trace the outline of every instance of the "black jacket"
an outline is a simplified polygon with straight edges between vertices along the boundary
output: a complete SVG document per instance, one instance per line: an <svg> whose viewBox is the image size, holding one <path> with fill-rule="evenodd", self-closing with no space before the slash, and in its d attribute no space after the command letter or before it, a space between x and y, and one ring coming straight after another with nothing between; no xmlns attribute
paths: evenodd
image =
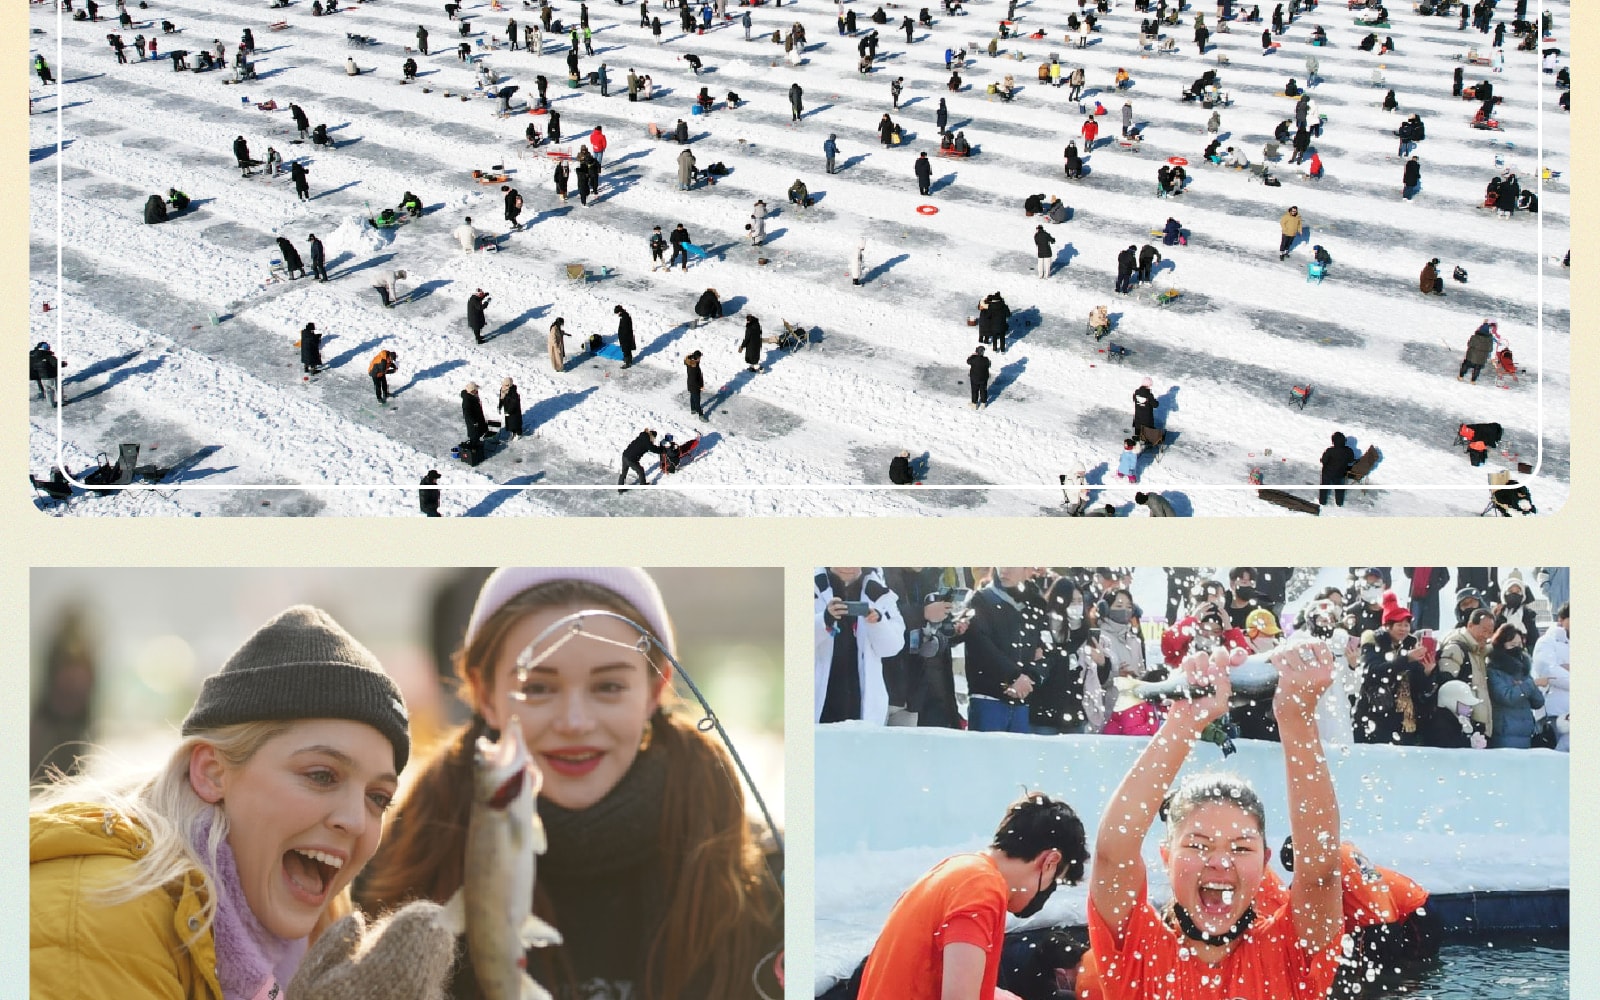
<svg viewBox="0 0 1600 1000"><path fill-rule="evenodd" d="M479 438L485 436L488 430L479 395L463 389L460 394L462 405L462 412L469 438Z"/></svg>
<svg viewBox="0 0 1600 1000"><path fill-rule="evenodd" d="M322 362L320 352L321 334L313 330L304 330L301 335L300 342L300 357L302 365L319 366Z"/></svg>
<svg viewBox="0 0 1600 1000"><path fill-rule="evenodd" d="M619 316L617 335L618 346L624 351L630 352L636 349L631 315L624 310Z"/></svg>
<svg viewBox="0 0 1600 1000"><path fill-rule="evenodd" d="M485 308L489 297L474 294L467 300L467 320L469 327L476 332L482 329L486 323Z"/></svg>
<svg viewBox="0 0 1600 1000"><path fill-rule="evenodd" d="M418 494L419 510L426 515L435 515L439 512L440 498L440 490L433 484L437 481L430 476L424 476L420 483Z"/></svg>
<svg viewBox="0 0 1600 1000"><path fill-rule="evenodd" d="M1323 452L1321 458L1321 484L1342 484L1351 467L1356 461L1356 455L1347 444L1332 445Z"/></svg>
<svg viewBox="0 0 1600 1000"><path fill-rule="evenodd" d="M290 271L303 270L303 261L291 241L284 237L278 237L276 241L282 255L286 269Z"/></svg>
<svg viewBox="0 0 1600 1000"><path fill-rule="evenodd" d="M1407 636L1397 651L1387 632L1379 631L1373 645L1365 649L1363 655L1365 674L1354 712L1354 738L1356 742L1416 745L1420 742L1427 717L1436 703L1439 680L1437 670L1430 675L1420 664L1405 657L1420 641L1416 635Z"/></svg>
<svg viewBox="0 0 1600 1000"><path fill-rule="evenodd" d="M722 316L722 304L714 291L707 289L698 300L695 309L696 315L704 319L716 318Z"/></svg>
<svg viewBox="0 0 1600 1000"><path fill-rule="evenodd" d="M53 379L58 377L59 366L57 357L49 348L37 348L30 349L29 358L29 379Z"/></svg>
<svg viewBox="0 0 1600 1000"><path fill-rule="evenodd" d="M1033 660L1033 650L1042 647L1039 631L1048 627L1048 620L1043 608L1013 591L1003 591L992 585L978 590L970 605L974 613L966 634L966 668L969 691L974 695L982 695L1014 703L1003 694L1004 690L1025 673L1038 685L1044 678L1046 662Z"/></svg>
<svg viewBox="0 0 1600 1000"><path fill-rule="evenodd" d="M522 411L519 391L514 385L501 394L498 401L498 409L504 416L506 429L510 432L516 434L522 434Z"/></svg>
<svg viewBox="0 0 1600 1000"><path fill-rule="evenodd" d="M914 173L919 179L926 180L931 179L931 161L923 153L914 163Z"/></svg>
<svg viewBox="0 0 1600 1000"><path fill-rule="evenodd" d="M1403 180L1406 185L1415 185L1420 182L1421 171L1421 167L1419 162L1415 160L1408 160L1403 171Z"/></svg>
<svg viewBox="0 0 1600 1000"><path fill-rule="evenodd" d="M1133 393L1134 412L1133 427L1155 427L1154 414L1160 403L1147 387L1141 386Z"/></svg>
<svg viewBox="0 0 1600 1000"><path fill-rule="evenodd" d="M325 252L323 243L319 239L313 238L310 242L309 247L311 260L314 266L321 267L325 264Z"/></svg>
<svg viewBox="0 0 1600 1000"><path fill-rule="evenodd" d="M307 185L306 171L302 164L296 162L291 164L290 170L292 183L298 188Z"/></svg>
<svg viewBox="0 0 1600 1000"><path fill-rule="evenodd" d="M309 129L309 122L308 117L301 107L297 104L291 102L290 109L291 115L297 129L301 130L305 130Z"/></svg>
<svg viewBox="0 0 1600 1000"><path fill-rule="evenodd" d="M641 460L646 453L653 452L659 455L664 451L662 447L655 442L648 432L642 432L624 449L623 458L626 463L635 463Z"/></svg>
<svg viewBox="0 0 1600 1000"><path fill-rule="evenodd" d="M692 243L691 236L681 224L673 229L669 236L669 242L675 247L685 243Z"/></svg>
<svg viewBox="0 0 1600 1000"><path fill-rule="evenodd" d="M234 141L232 148L237 161L240 165L244 165L248 163L250 158L246 140L241 136Z"/></svg>
<svg viewBox="0 0 1600 1000"><path fill-rule="evenodd" d="M891 483L898 485L908 485L914 483L914 478L909 459L904 456L897 455L890 461L889 476Z"/></svg>
<svg viewBox="0 0 1600 1000"><path fill-rule="evenodd" d="M1036 229L1033 235L1038 257L1042 259L1052 257L1055 238L1041 227Z"/></svg>
<svg viewBox="0 0 1600 1000"><path fill-rule="evenodd" d="M691 365L686 363L686 388L691 392L704 390L704 373L699 364Z"/></svg>
<svg viewBox="0 0 1600 1000"><path fill-rule="evenodd" d="M746 364L753 366L759 364L762 356L762 329L758 319L752 315L747 318L744 337L741 346Z"/></svg>
<svg viewBox="0 0 1600 1000"><path fill-rule="evenodd" d="M967 360L969 367L969 376L974 384L986 384L990 377L991 361L987 355L974 353Z"/></svg>
<svg viewBox="0 0 1600 1000"><path fill-rule="evenodd" d="M1137 267L1137 255L1135 249L1129 248L1120 252L1117 259L1118 271L1119 275L1127 275L1132 273Z"/></svg>
<svg viewBox="0 0 1600 1000"><path fill-rule="evenodd" d="M1146 244L1142 248L1139 254L1139 265L1142 269L1151 267L1155 263L1161 259L1161 255L1152 245Z"/></svg>

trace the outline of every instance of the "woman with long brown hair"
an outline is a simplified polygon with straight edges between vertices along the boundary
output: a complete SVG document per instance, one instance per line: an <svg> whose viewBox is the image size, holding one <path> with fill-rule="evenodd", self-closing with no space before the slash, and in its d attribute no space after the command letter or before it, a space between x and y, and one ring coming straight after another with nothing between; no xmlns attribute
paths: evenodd
<svg viewBox="0 0 1600 1000"><path fill-rule="evenodd" d="M455 668L474 718L422 761L417 782L401 794L393 828L356 894L359 905L378 913L419 897L445 903L462 884L476 742L514 717L544 781L537 807L550 847L538 860L534 912L562 932L563 945L527 951L527 971L561 1000L600 996L661 1000L738 1000L782 991L774 974L783 941L782 901L773 868L747 821L739 777L724 747L671 704L673 632L658 590L648 574L633 568L517 568L497 570L482 586ZM464 961L452 981L452 997L480 996L472 968ZM548 642L549 626L580 612L590 613Z"/></svg>

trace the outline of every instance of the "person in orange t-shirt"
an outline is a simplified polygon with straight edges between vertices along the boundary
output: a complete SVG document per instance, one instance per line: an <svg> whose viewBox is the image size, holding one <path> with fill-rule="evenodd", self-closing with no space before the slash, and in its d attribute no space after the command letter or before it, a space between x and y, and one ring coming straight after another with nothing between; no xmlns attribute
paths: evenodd
<svg viewBox="0 0 1600 1000"><path fill-rule="evenodd" d="M1068 804L1034 792L1011 805L986 850L945 859L920 878L896 901L862 970L858 1000L991 1000L995 996L1007 911L1025 917L1038 913L1057 885L1080 882L1088 856L1083 824Z"/></svg>
<svg viewBox="0 0 1600 1000"><path fill-rule="evenodd" d="M1315 724L1315 704L1334 679L1334 657L1323 643L1307 643L1270 654L1279 676L1273 707L1286 763L1291 831L1297 844L1319 846L1301 851L1290 892L1269 909L1259 893L1267 863L1264 805L1249 784L1232 775L1198 774L1171 788L1195 741L1209 723L1226 712L1231 688L1227 670L1243 661L1243 653L1220 648L1190 652L1181 665L1193 695L1172 704L1166 720L1113 794L1095 838L1088 924L1095 967L1079 988L1096 986L1103 1000L1228 1000L1239 997L1285 1000L1324 1000L1335 979L1342 919L1338 872L1338 804ZM1142 844L1160 809L1168 829L1160 850L1174 898L1162 913L1150 905Z"/></svg>

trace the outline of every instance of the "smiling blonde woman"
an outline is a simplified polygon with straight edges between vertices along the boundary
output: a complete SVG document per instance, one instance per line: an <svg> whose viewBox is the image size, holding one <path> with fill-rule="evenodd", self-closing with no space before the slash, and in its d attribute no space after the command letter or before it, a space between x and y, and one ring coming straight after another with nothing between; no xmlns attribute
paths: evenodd
<svg viewBox="0 0 1600 1000"><path fill-rule="evenodd" d="M289 994L326 1000L355 997L359 979L391 998L436 997L453 956L453 940L430 909L414 908L373 930L358 977L350 957L366 935L359 915L346 916L307 951L316 933L349 908L347 887L378 847L388 806L410 750L405 703L375 657L322 610L298 605L258 629L205 684L182 726L183 739L160 772L115 787L78 777L43 789L30 814L30 995L37 1000L152 998L243 1000Z"/></svg>

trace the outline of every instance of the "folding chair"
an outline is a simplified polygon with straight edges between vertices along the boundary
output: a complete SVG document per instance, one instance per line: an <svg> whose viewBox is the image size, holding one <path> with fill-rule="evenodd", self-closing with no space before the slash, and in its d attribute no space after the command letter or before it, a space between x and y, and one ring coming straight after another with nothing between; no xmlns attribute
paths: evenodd
<svg viewBox="0 0 1600 1000"><path fill-rule="evenodd" d="M1310 261L1307 265L1307 283L1311 282L1322 283L1325 274L1326 266L1320 262L1314 261Z"/></svg>
<svg viewBox="0 0 1600 1000"><path fill-rule="evenodd" d="M587 272L584 264L580 263L569 263L565 265L565 272L568 280L575 283L584 283L587 279Z"/></svg>

